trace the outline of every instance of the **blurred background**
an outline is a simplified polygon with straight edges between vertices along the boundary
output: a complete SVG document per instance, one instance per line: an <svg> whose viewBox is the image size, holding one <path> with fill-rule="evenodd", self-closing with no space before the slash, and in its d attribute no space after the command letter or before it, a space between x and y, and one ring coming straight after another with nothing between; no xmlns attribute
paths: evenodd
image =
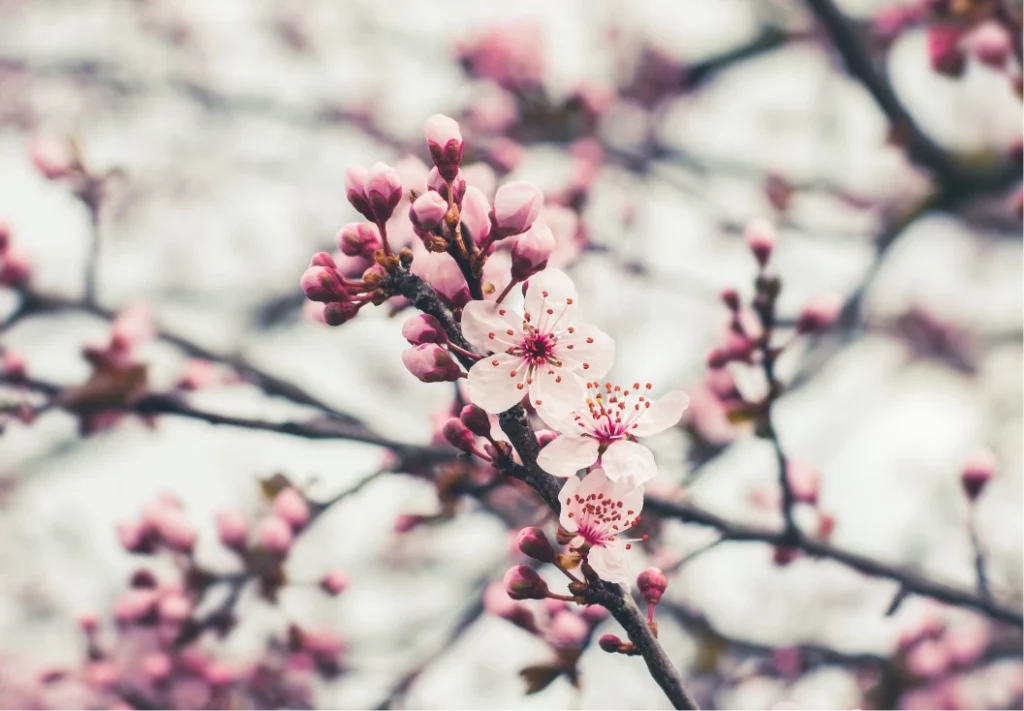
<svg viewBox="0 0 1024 711"><path fill-rule="evenodd" d="M1022 292L1019 62L998 37L967 38L999 3L836 1L914 125L895 125L862 82L848 74L834 43L802 2L758 0L507 3L301 0L0 0L0 219L9 224L13 270L30 264L28 286L8 273L1 344L32 378L61 388L82 385L94 371L81 349L108 343L113 316L130 305L148 309L164 335L141 342L132 357L147 366L149 391L168 393L190 376L205 384L187 400L204 411L263 421L310 421L325 414L290 386L389 440L427 446L452 403L452 388L419 383L402 366L401 318L380 307L335 330L305 316L298 279L313 252L332 249L340 225L359 219L344 197L347 166L428 156L421 132L425 118L440 111L461 122L471 183L493 196L495 181L524 178L544 188L564 267L574 277L588 317L617 340L616 377L687 389L693 402L683 424L651 441L661 469L656 489L735 521L777 526L772 446L731 420L706 376L706 354L721 338L728 316L717 295L728 286L750 296L756 268L741 234L749 220L767 217L779 227L773 270L781 277L780 316L792 320L810 300L831 293L846 305L833 330L795 343L779 365L790 389L777 405L776 424L788 453L820 471L820 501L799 520L812 529L831 516L831 543L966 589L977 587L971 511L993 598L1019 614L1022 602ZM227 659L247 660L290 623L333 632L346 646L344 673L312 683L316 707L501 708L667 708L641 661L586 648L577 689L565 677L528 696L519 669L551 658L551 645L482 609L481 590L514 560L506 518L468 497L447 506L428 477L388 472L331 507L296 542L276 606L245 590L236 627L217 647ZM380 446L213 424L194 417L127 417L84 438L77 417L55 408L18 420L25 403L40 402L7 379L0 461L0 705L16 705L44 669L81 666L87 649L77 616L94 613L109 630L110 609L141 562L120 544L115 528L168 491L199 530L196 558L228 570L232 558L217 541L216 512L233 506L254 520L265 507L258 482L280 472L318 501L341 493L395 460ZM708 707L905 708L1021 708L1020 627L912 595L887 616L898 586L832 562L801 558L784 566L765 543L726 542L678 564L716 539L708 528L665 521L659 545L637 559L676 564L667 595L675 612L659 612L660 637L690 690ZM983 640L968 664L907 672L899 637L925 617L940 617L954 636ZM983 449L995 455L995 477L972 506L960 488L963 465ZM71 138L91 176L103 176L102 197L54 171ZM317 578L337 567L351 583L338 599L318 592ZM963 30L952 50L934 35L944 22ZM920 137L964 168L938 165ZM50 703L79 708L83 696Z"/></svg>

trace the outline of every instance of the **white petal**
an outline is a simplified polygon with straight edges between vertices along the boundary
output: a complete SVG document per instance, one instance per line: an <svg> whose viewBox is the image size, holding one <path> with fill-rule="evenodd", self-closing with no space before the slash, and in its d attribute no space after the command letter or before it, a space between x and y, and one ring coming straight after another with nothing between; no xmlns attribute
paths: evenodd
<svg viewBox="0 0 1024 711"><path fill-rule="evenodd" d="M564 324L571 328L572 332L560 331L553 356L563 361L567 367L577 372L587 380L595 380L604 376L610 369L614 360L615 344L613 339L595 326L584 323Z"/></svg>
<svg viewBox="0 0 1024 711"><path fill-rule="evenodd" d="M572 281L564 272L554 269L546 269L529 278L525 298L525 311L530 314L534 324L540 323L548 308L553 309L556 313L560 313L567 308L572 312L578 300L577 291Z"/></svg>
<svg viewBox="0 0 1024 711"><path fill-rule="evenodd" d="M599 445L597 441L589 437L575 437L562 435L546 445L540 452L537 462L540 467L551 474L560 477L571 477L579 470L589 466L597 460Z"/></svg>
<svg viewBox="0 0 1024 711"><path fill-rule="evenodd" d="M533 381L529 386L530 402L539 412L543 412L542 419L555 421L568 415L584 402L586 390L584 383L580 378L564 368L548 366L539 366L534 372Z"/></svg>
<svg viewBox="0 0 1024 711"><path fill-rule="evenodd" d="M687 394L679 389L668 393L652 403L645 413L640 416L634 428L630 430L630 434L640 437L653 435L663 431L677 424L689 403L689 398Z"/></svg>
<svg viewBox="0 0 1024 711"><path fill-rule="evenodd" d="M496 414L506 411L520 402L526 392L524 385L527 370L523 359L505 354L497 354L480 359L470 370L467 385L471 402L490 413Z"/></svg>
<svg viewBox="0 0 1024 711"><path fill-rule="evenodd" d="M578 528L574 518L568 515L574 511L575 507L572 502L576 495L582 482L578 477L574 476L568 477L559 494L559 499L561 507L560 512L560 523L563 528L571 532L576 532Z"/></svg>
<svg viewBox="0 0 1024 711"><path fill-rule="evenodd" d="M461 325L464 336L475 347L487 353L504 351L511 346L517 345L522 342L521 317L506 306L487 301L470 301L463 309Z"/></svg>
<svg viewBox="0 0 1024 711"><path fill-rule="evenodd" d="M601 465L610 480L632 486L639 486L656 476L657 470L653 454L645 447L639 444L625 440L620 440L611 444L601 457Z"/></svg>
<svg viewBox="0 0 1024 711"><path fill-rule="evenodd" d="M629 585L632 575L627 559L625 544L614 540L603 547L593 547L588 554L588 561L596 573L603 579L609 582Z"/></svg>

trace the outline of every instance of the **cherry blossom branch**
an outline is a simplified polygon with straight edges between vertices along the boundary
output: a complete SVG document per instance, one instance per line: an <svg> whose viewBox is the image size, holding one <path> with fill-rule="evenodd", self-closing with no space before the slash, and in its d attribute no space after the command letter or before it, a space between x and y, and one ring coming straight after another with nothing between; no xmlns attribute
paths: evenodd
<svg viewBox="0 0 1024 711"><path fill-rule="evenodd" d="M985 598L975 593L935 581L901 567L886 564L873 558L837 547L831 544L799 534L795 542L783 531L737 524L685 502L675 502L647 495L644 500L644 510L661 516L716 529L728 541L758 541L777 546L788 546L802 551L812 557L836 561L867 575L895 581L908 592L932 598L951 605L973 609L983 613L994 619L1024 628L1024 616L1021 611Z"/></svg>
<svg viewBox="0 0 1024 711"><path fill-rule="evenodd" d="M859 40L850 22L831 0L805 0L807 6L826 31L833 45L843 59L848 70L870 93L878 106L888 117L897 133L906 136L906 148L910 158L933 172L945 185L965 194L972 194L1002 187L1020 178L1021 166L1010 161L991 168L977 168L958 162L922 130L900 100L887 78L875 68L873 60L865 47Z"/></svg>

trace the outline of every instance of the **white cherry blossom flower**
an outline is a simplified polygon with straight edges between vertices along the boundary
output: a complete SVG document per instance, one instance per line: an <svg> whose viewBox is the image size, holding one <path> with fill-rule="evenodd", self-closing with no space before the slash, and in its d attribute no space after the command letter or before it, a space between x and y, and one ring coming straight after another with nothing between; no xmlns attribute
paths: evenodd
<svg viewBox="0 0 1024 711"><path fill-rule="evenodd" d="M548 417L555 418L568 414L583 397L585 390L583 378L600 377L609 370L614 357L614 341L599 329L578 319L576 289L567 275L557 270L549 269L532 276L528 281L523 314L508 305L485 301L472 301L465 305L462 316L462 328L467 341L483 352L493 354L480 360L469 371L468 386L472 402L490 413L501 413L516 405L528 394L532 405Z"/></svg>
<svg viewBox="0 0 1024 711"><path fill-rule="evenodd" d="M568 478L559 495L561 507L560 524L566 531L576 534L569 544L574 550L584 548L588 562L601 578L610 582L629 584L632 575L624 554L637 539L622 538L623 533L639 522L643 501L643 488L620 482L612 482L601 469L595 469L582 479L573 475Z"/></svg>
<svg viewBox="0 0 1024 711"><path fill-rule="evenodd" d="M539 467L556 476L569 477L599 460L609 480L639 486L656 476L656 465L651 451L637 442L636 438L656 434L676 424L689 403L689 397L681 390L672 391L656 400L649 399L651 384L635 383L630 390L617 385L587 382L587 393L577 404L572 413L560 419L549 418L544 412L540 413L548 425L563 434L543 448L538 458Z"/></svg>

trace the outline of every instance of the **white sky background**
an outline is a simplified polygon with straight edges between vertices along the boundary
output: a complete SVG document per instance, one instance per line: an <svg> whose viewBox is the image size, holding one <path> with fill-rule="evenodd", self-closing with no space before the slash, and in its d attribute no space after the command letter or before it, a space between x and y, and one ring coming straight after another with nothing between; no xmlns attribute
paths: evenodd
<svg viewBox="0 0 1024 711"><path fill-rule="evenodd" d="M629 43L644 37L682 60L694 60L750 39L762 17L800 17L784 2L380 2L0 0L0 59L22 60L39 71L26 83L0 86L0 211L32 258L40 290L78 295L88 241L86 212L59 187L38 177L27 156L30 131L10 120L8 96L28 103L44 131L78 130L92 162L126 171L109 213L98 297L107 307L148 300L165 326L221 351L242 351L266 369L301 384L398 440L427 441L430 413L445 404L449 389L417 383L401 366L399 323L370 310L338 330L294 319L270 332L252 328L253 308L297 289L303 267L355 213L344 200L344 167L399 157L348 126L305 122L322 105L375 105L383 130L414 141L430 113L459 111L476 96L446 49L454 39L512 17L540 17L551 68L545 87L563 96L581 81L609 84L614 60L601 29L613 22ZM958 467L980 445L992 447L1001 459L999 476L978 506L995 591L1014 605L1021 595L1021 242L944 215L928 215L901 236L867 298L869 314L888 317L917 302L999 344L983 350L975 376L914 357L900 341L880 333L860 339L835 358L817 379L778 406L779 428L788 451L821 467L823 505L838 517L834 542L970 587L974 581ZM13 424L0 438L0 472L18 483L0 510L0 649L44 662L73 660L81 651L71 615L109 607L133 561L117 547L114 526L164 489L176 493L207 536L199 551L216 561L212 516L226 504L258 508L255 478L282 469L298 480L317 474L324 494L341 490L376 468L381 452L370 447L226 429L164 417L154 432L134 422L76 444L73 421L54 413L27 427ZM768 213L759 180L714 173L707 180L659 169L646 183L612 167L599 180L587 218L596 239L648 264L656 278L624 276L606 256L590 255L575 269L585 311L619 342L614 375L651 380L661 390L695 382L726 317L712 296L721 286L748 286L754 266L737 236L719 225ZM380 480L330 513L300 545L289 568L293 579L313 580L329 565L348 569L354 586L335 602L301 589L285 594L283 606L294 619L328 625L350 640L354 672L321 695L322 707L375 704L394 677L436 644L479 577L500 569L508 543L498 523L478 512L399 542L390 531L397 513L434 511L431 488L406 478ZM921 194L922 180L884 140L887 123L863 89L836 69L819 47L808 42L742 64L667 107L657 134L700 158L780 171L801 181L825 181L901 208ZM854 652L890 650L900 621L882 615L896 588L830 564L802 561L777 570L766 546L730 543L696 561L673 580L669 595L700 607L723 630L771 644L819 642ZM581 696L561 680L537 697L522 697L518 668L546 659L544 646L501 620L484 618L421 678L406 700L410 707L664 707L666 702L639 662L592 650L584 656ZM1021 132L1020 105L999 75L973 64L958 83L931 74L921 33L911 31L890 52L893 82L924 129L958 151L998 151ZM797 197L792 215L805 229L784 231L775 264L784 281L783 312L792 313L820 290L852 291L869 265L880 220L814 192ZM80 345L105 339L106 323L63 315L19 324L3 341L26 352L32 375L69 384L87 377ZM776 474L768 443L744 437L690 491L695 502L738 520L764 520L749 502L752 489L771 486ZM787 698L807 707L849 708L861 703L850 678L834 670L810 675L789 689L761 681L742 683L720 703L758 709ZM256 417L303 415L246 387L201 394L204 406ZM555 187L567 164L558 149L538 147L514 175ZM59 67L88 60L133 88L122 95L68 78ZM182 364L173 348L146 346L157 386L171 385ZM664 480L682 479L681 434L654 442ZM290 15L309 36L312 53L296 54L274 32L274 21ZM666 620L661 636L684 675L697 647ZM208 112L180 90L192 81L233 100L233 110ZM618 107L603 128L607 141L630 142L630 108ZM258 614L233 643L240 655L278 618ZM705 530L680 529L667 538L683 552L709 539ZM636 208L636 227L627 233L607 221L629 202ZM188 48L167 43L159 32L180 22L190 30ZM844 2L847 11L863 12L881 3Z"/></svg>

